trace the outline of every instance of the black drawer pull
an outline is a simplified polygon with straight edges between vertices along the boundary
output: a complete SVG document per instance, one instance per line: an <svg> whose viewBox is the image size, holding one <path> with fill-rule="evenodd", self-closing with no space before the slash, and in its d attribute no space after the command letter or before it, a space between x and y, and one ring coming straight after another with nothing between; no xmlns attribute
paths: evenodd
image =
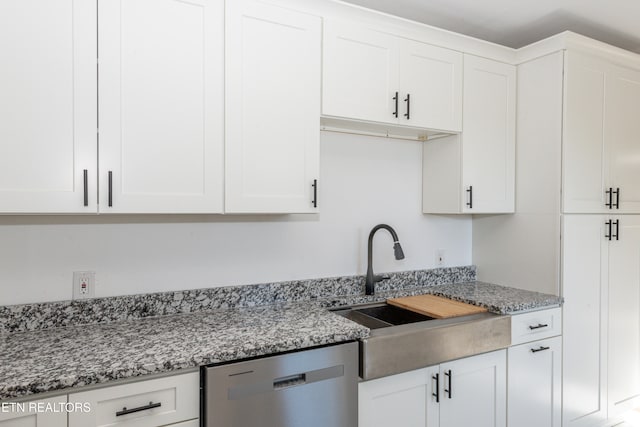
<svg viewBox="0 0 640 427"><path fill-rule="evenodd" d="M469 197L468 196L468 201L466 204L471 210L473 207L473 187L471 186L470 185L466 191L468 193Z"/></svg>
<svg viewBox="0 0 640 427"><path fill-rule="evenodd" d="M551 348L549 347L540 346L539 348L535 349L531 349L531 352L534 353L540 352L543 351L548 350Z"/></svg>
<svg viewBox="0 0 640 427"><path fill-rule="evenodd" d="M544 328L550 326L547 324L542 324L538 323L540 324L533 326L529 326L530 331L531 330L534 330Z"/></svg>
<svg viewBox="0 0 640 427"><path fill-rule="evenodd" d="M161 407L161 402L155 403L151 402L147 405L134 408L128 409L125 407L120 411L116 411L116 416L122 416L151 409Z"/></svg>

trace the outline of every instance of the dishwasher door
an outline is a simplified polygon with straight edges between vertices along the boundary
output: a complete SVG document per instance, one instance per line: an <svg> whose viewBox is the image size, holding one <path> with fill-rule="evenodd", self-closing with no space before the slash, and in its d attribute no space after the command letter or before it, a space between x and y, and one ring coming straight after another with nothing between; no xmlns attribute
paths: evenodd
<svg viewBox="0 0 640 427"><path fill-rule="evenodd" d="M225 365L203 368L203 426L209 427L357 427L358 389L358 343L352 342L344 344L302 351Z"/></svg>

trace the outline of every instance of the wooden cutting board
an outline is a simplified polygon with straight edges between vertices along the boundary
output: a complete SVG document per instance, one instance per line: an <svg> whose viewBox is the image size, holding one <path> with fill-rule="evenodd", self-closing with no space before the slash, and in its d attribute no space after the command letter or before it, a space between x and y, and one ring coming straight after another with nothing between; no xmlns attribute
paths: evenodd
<svg viewBox="0 0 640 427"><path fill-rule="evenodd" d="M480 307L449 299L432 295L420 295L391 299L387 299L387 303L408 310L436 318L446 318L486 312L486 308Z"/></svg>

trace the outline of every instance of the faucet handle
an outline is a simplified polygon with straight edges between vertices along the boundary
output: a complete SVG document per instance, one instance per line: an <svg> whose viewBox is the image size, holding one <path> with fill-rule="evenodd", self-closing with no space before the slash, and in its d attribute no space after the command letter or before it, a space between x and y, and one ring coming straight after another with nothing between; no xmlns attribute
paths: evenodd
<svg viewBox="0 0 640 427"><path fill-rule="evenodd" d="M389 280L390 278L390 276L382 275L375 275L374 277L374 281L377 282L379 282L385 280Z"/></svg>

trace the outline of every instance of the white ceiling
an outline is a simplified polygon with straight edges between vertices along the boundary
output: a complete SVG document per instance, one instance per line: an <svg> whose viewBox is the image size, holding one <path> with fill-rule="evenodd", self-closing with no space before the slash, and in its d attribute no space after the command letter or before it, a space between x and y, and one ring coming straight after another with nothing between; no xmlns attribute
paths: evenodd
<svg viewBox="0 0 640 427"><path fill-rule="evenodd" d="M431 25L508 46L518 48L566 30L570 30L614 45L629 50L640 53L640 1L636 0L344 0L348 2Z"/></svg>

